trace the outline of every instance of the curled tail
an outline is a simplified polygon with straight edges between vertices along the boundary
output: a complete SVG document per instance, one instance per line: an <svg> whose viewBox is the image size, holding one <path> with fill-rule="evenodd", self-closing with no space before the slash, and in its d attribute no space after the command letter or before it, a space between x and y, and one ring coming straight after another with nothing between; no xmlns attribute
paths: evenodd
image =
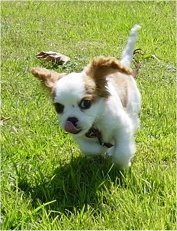
<svg viewBox="0 0 177 231"><path fill-rule="evenodd" d="M134 48L137 38L137 32L141 27L142 26L135 24L137 25L134 25L130 32L130 33L127 44L124 50L123 51L122 55L121 60L120 62L127 67L130 67L131 61L132 63L133 55Z"/></svg>

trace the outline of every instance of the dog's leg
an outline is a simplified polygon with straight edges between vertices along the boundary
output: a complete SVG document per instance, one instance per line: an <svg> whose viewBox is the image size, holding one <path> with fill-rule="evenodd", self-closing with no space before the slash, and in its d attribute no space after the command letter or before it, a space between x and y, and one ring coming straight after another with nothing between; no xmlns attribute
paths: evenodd
<svg viewBox="0 0 177 231"><path fill-rule="evenodd" d="M121 128L121 129L117 135L117 139L116 140L114 149L112 149L112 153L110 155L112 156L113 162L117 165L122 169L126 169L131 166L131 160L134 155L136 150L135 145L133 128L132 127L128 128L129 127L123 127L125 128Z"/></svg>

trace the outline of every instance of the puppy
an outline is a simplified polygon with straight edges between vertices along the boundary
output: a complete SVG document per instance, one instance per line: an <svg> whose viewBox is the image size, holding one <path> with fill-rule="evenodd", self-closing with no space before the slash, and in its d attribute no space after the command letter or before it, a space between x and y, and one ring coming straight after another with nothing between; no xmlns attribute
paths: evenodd
<svg viewBox="0 0 177 231"><path fill-rule="evenodd" d="M140 25L136 25L131 29L127 44L124 50L120 61L112 57L96 57L79 73L74 72L69 74L61 73L37 67L32 69L32 74L42 81L52 94L53 104L58 115L61 127L67 132L72 134L75 140L79 145L82 152L88 155L107 154L112 157L114 163L123 169L128 168L131 164L131 160L135 153L135 146L134 135L139 125L139 120L138 116L140 108L141 100L140 94L131 70L130 66L133 56L134 47L137 37L137 32L140 28Z"/></svg>

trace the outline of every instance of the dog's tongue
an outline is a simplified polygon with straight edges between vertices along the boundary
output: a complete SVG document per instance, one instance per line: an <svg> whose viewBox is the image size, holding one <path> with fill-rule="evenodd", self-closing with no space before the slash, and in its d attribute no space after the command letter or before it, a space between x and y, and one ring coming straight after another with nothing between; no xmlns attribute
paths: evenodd
<svg viewBox="0 0 177 231"><path fill-rule="evenodd" d="M75 134L76 133L80 131L80 129L79 129L73 125L73 123L69 121L66 121L64 129L68 132L71 133Z"/></svg>

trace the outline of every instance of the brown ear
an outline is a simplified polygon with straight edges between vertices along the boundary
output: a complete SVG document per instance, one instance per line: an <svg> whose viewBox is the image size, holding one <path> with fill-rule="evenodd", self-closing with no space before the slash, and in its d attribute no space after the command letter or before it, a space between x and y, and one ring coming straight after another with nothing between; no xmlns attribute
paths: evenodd
<svg viewBox="0 0 177 231"><path fill-rule="evenodd" d="M91 62L85 69L86 74L94 80L96 84L98 93L101 96L106 98L109 96L109 92L107 90L107 85L106 76L110 74L112 74L116 72L120 72L126 74L131 75L132 73L131 69L128 68L122 65L118 60L113 57L107 57L101 56L93 59Z"/></svg>
<svg viewBox="0 0 177 231"><path fill-rule="evenodd" d="M132 70L131 69L124 66L115 58L113 57L107 57L101 56L93 59L90 64L86 67L86 72L87 72L92 75L96 77L96 74L103 76L117 72L119 72L130 75L132 74Z"/></svg>
<svg viewBox="0 0 177 231"><path fill-rule="evenodd" d="M52 90L55 84L55 82L63 76L64 76L64 73L61 74L52 70L45 69L45 68L36 67L31 70L31 72L32 74L40 80L41 80L42 84L43 82L45 86L51 90Z"/></svg>

